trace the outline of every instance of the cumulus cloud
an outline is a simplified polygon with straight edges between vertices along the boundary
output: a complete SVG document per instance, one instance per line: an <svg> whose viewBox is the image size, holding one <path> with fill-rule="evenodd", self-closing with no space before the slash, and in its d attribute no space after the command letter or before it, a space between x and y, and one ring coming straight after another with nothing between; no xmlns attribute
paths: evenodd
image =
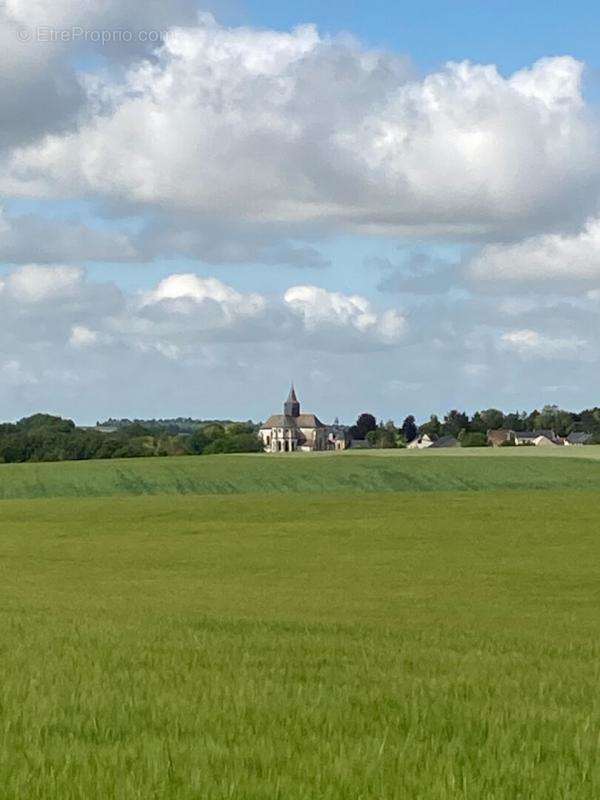
<svg viewBox="0 0 600 800"><path fill-rule="evenodd" d="M132 298L128 320L121 324L122 330L131 333L135 342L146 347L176 348L168 351L171 357L182 357L202 342L289 342L308 351L364 351L399 344L407 326L404 317L392 308L377 313L366 298L359 296L348 296L313 286L295 286L284 292L282 296L266 296L255 293L242 293L214 278L201 277L195 274L175 274L164 279L152 290L142 295L137 302Z"/></svg>
<svg viewBox="0 0 600 800"><path fill-rule="evenodd" d="M571 358L577 355L581 355L583 349L587 348L588 342L575 336L569 336L554 338L544 335L537 331L529 329L506 331L501 337L501 346L516 353L523 358L540 358L548 360L564 358Z"/></svg>
<svg viewBox="0 0 600 800"><path fill-rule="evenodd" d="M264 313L267 305L264 297L255 293L243 294L214 278L203 278L193 274L174 274L164 279L150 292L142 298L142 308L160 305L167 313L186 314L198 314L203 309L207 314L207 306L212 306L219 311L219 318L223 325L228 325L237 319L245 317L254 317Z"/></svg>
<svg viewBox="0 0 600 800"><path fill-rule="evenodd" d="M414 80L404 62L390 55L366 50L351 40L322 38L313 26L301 26L290 33L224 28L206 16L197 27L174 28L154 61L145 60L128 70L123 80L88 81L88 111L77 132L47 138L43 143L19 149L5 169L3 185L10 190L106 197L138 207L154 207L195 216L197 229L215 218L242 220L257 227L275 224L332 231L448 233L460 236L488 236L494 232L545 229L596 201L599 166L596 130L587 115L580 88L582 64L569 57L545 58L505 79L495 67L453 62L422 80Z"/></svg>
<svg viewBox="0 0 600 800"><path fill-rule="evenodd" d="M76 294L82 283L83 270L73 267L42 267L35 265L28 265L14 272L3 282L2 290L16 302L31 304L42 303L60 298L72 297Z"/></svg>
<svg viewBox="0 0 600 800"><path fill-rule="evenodd" d="M150 34L164 34L173 25L194 23L197 18L197 2L191 0L4 0L4 13L11 22L21 27L25 26L35 38L39 29L65 33L65 50L84 45L95 46L113 59L125 59L150 52L161 38ZM99 36L102 32L111 33L127 32L128 36L105 36L104 40ZM45 37L39 44L47 45L49 40Z"/></svg>
<svg viewBox="0 0 600 800"><path fill-rule="evenodd" d="M491 244L485 247L472 260L469 265L469 274L478 281L500 283L509 281L516 283L536 282L541 287L548 281L600 281L600 218L594 218L587 221L583 229L574 235L562 234L547 234L530 237L519 242L506 244Z"/></svg>
<svg viewBox="0 0 600 800"><path fill-rule="evenodd" d="M546 400L540 387L555 385L558 367L562 384L571 386L584 407L594 382L599 307L593 299L586 301L585 314L580 307L555 306L544 314L528 308L511 315L508 328L505 314L492 299L451 301L439 299L410 314L410 326L404 313L394 308L378 308L365 297L301 284L271 295L242 291L216 278L191 273L171 274L147 292L128 291L90 279L83 270L65 265L53 267L30 265L6 273L0 283L0 388L4 391L5 407L18 415L41 408L77 415L94 408L94 415L188 413L208 416L225 407L228 413L259 416L272 411L282 384L294 375L320 399L331 418L345 409L393 412L392 399L398 415L411 411L420 415L455 405L540 405ZM342 384L330 376L346 375ZM211 406L199 407L199 397Z"/></svg>
<svg viewBox="0 0 600 800"><path fill-rule="evenodd" d="M336 292L330 292L318 287L305 285L292 287L285 292L284 301L294 314L298 315L302 320L306 329L310 332L323 329L340 330L354 330L384 344L393 344L401 339L407 327L406 319L396 310L389 310L382 313L376 313L371 304L366 298L356 295L346 295Z"/></svg>
<svg viewBox="0 0 600 800"><path fill-rule="evenodd" d="M108 334L93 330L82 324L72 325L69 341L69 346L79 349L95 347L99 345L110 345L112 342L112 337Z"/></svg>
<svg viewBox="0 0 600 800"><path fill-rule="evenodd" d="M60 29L66 29L76 25L115 27L120 25L131 26L136 22L140 29L154 25L163 28L185 20L194 21L196 4L191 0L168 0L139 2L140 0L56 0L5 0L3 5L8 16L23 24L31 23L50 26Z"/></svg>
<svg viewBox="0 0 600 800"><path fill-rule="evenodd" d="M281 296L264 296L257 293L243 293L213 277L203 277L192 273L169 275L146 293L125 293L113 285L90 281L82 269L69 266L26 265L7 274L0 283L0 330L7 355L27 343L38 352L47 348L87 350L99 347L159 354L170 359L186 359L193 357L198 348L206 345L253 341L265 343L293 342L296 347L322 351L345 349L349 351L378 348L399 343L406 326L404 318L393 309L376 312L364 297L348 296L315 287L293 287Z"/></svg>
<svg viewBox="0 0 600 800"><path fill-rule="evenodd" d="M428 393L427 412L443 396L451 406L464 404L464 380L472 402L524 404L541 386L554 386L559 365L562 385L588 386L598 327L600 272L600 153L597 121L581 93L582 63L567 56L543 59L508 76L492 65L452 63L418 78L407 59L366 48L349 37L329 37L306 25L288 32L223 27L206 15L197 18L193 0L143 3L139 0L5 0L0 8L0 192L34 200L40 215L0 213L0 261L24 266L0 278L0 384L17 400L64 396L77 405L86 385L109 401L116 385L120 396L169 398L173 409L184 391L240 397L239 375L258 392L291 371L325 383L334 370L349 376L347 389L366 409L383 373L392 377L399 406L407 386L415 401ZM198 265L181 267L144 294L93 281L77 266L85 262L143 262L180 257L212 263L315 268L327 266L337 236L418 236L420 250L404 259L371 259L364 265L387 298L348 285L345 263L336 264L323 289L316 274L273 279L274 293L256 293L198 273ZM20 25L94 28L169 29L162 46L105 47L84 58L77 44L18 43ZM53 199L87 200L85 224L53 212ZM435 256L435 252L471 252L473 244L482 248L466 267ZM347 358L369 352L355 370ZM328 380L328 394L342 393L338 381ZM437 237L435 250L424 244L425 237ZM501 298L485 296L483 288L502 293Z"/></svg>
<svg viewBox="0 0 600 800"><path fill-rule="evenodd" d="M156 37L147 34L163 35L172 25L193 23L197 20L196 0L145 0L37 0L4 0L0 5L0 134L0 148L21 145L49 134L73 129L86 102L85 81L73 66L73 58L80 51L95 47L112 61L127 61L133 58L151 54L156 47ZM95 44L98 34L105 32L127 32L132 35L124 39L117 36L99 46ZM58 34L66 36L63 42Z"/></svg>
<svg viewBox="0 0 600 800"><path fill-rule="evenodd" d="M42 136L48 132L64 131L75 124L77 112L85 99L85 94L73 69L64 61L60 48L48 43L47 47L27 39L32 33L8 14L5 4L0 4L0 117L2 121L0 128L0 154L2 149L25 144Z"/></svg>
<svg viewBox="0 0 600 800"><path fill-rule="evenodd" d="M570 191L584 192L586 177L580 170L589 168L597 174L598 163L593 151L596 134L586 122L580 88L582 65L570 57L543 59L505 79L492 67L467 63L449 63L443 71L399 88L383 108L363 119L355 131L338 135L370 174L397 195L412 198L413 220L404 209L405 220L417 225L426 221L442 227L480 230L504 223L519 228L518 218L535 219L542 212L548 221Z"/></svg>
<svg viewBox="0 0 600 800"><path fill-rule="evenodd" d="M70 337L73 325L84 324L88 327L105 327L112 318L126 313L126 299L121 291L114 285L88 281L83 269L71 266L52 266L26 265L8 273L0 281L1 352L18 352L22 345L31 345L40 352L45 348L64 344Z"/></svg>

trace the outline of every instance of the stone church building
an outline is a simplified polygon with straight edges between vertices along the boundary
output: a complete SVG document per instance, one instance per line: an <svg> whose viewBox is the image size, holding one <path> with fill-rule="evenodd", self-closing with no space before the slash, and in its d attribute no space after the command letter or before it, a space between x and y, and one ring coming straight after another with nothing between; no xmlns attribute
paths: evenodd
<svg viewBox="0 0 600 800"><path fill-rule="evenodd" d="M299 402L292 384L288 398L284 404L283 414L272 415L260 428L259 435L262 441L266 452L321 451L333 449L346 449L346 436L340 436L339 432L333 433L330 427L322 423L314 413L301 413Z"/></svg>

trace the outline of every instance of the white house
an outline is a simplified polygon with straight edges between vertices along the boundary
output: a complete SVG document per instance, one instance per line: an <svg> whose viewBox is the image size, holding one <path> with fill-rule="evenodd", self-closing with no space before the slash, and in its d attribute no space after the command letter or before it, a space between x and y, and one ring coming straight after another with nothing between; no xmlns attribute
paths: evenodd
<svg viewBox="0 0 600 800"><path fill-rule="evenodd" d="M433 440L429 437L428 433L423 435L419 436L406 445L408 449L424 449L429 447L433 444Z"/></svg>

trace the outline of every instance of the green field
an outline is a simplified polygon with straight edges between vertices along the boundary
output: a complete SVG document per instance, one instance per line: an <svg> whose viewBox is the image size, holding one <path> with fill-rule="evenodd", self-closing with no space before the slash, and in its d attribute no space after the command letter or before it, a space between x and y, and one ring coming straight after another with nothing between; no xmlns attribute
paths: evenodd
<svg viewBox="0 0 600 800"><path fill-rule="evenodd" d="M68 464L0 465L0 605L2 682L0 686L0 797L4 800L192 799L205 800L388 800L599 798L600 792L600 463L593 448L573 449L569 456L490 452L302 457L225 456Z"/></svg>
<svg viewBox="0 0 600 800"><path fill-rule="evenodd" d="M469 449L426 451L357 451L340 454L291 455L273 456L249 454L214 457L184 457L133 459L81 462L0 465L0 499L176 494L298 493L306 492L333 493L516 489L521 490L594 490L600 487L600 446L549 450L529 448Z"/></svg>

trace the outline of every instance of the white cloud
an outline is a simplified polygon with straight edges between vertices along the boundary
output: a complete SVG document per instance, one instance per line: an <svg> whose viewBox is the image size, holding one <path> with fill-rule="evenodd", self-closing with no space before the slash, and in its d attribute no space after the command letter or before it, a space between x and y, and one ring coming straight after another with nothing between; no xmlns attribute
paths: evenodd
<svg viewBox="0 0 600 800"><path fill-rule="evenodd" d="M0 9L0 148L21 145L41 138L47 133L65 132L74 128L86 97L83 84L88 81L73 66L74 57L95 47L112 61L127 63L134 58L150 54L156 47L156 40L174 24L195 24L197 17L197 0L70 0L1 0ZM102 35L110 37L115 31L114 40L94 44ZM128 37L119 36L127 31Z"/></svg>
<svg viewBox="0 0 600 800"><path fill-rule="evenodd" d="M94 357L121 359L124 353L141 354L186 363L193 362L204 348L217 346L234 347L254 342L256 346L290 346L306 352L362 352L400 344L406 329L406 319L393 309L376 312L365 298L340 294L315 287L292 287L280 297L241 292L215 278L190 273L169 275L145 294L123 292L113 285L91 282L81 268L28 265L8 273L0 283L0 360L18 360L28 369L32 359L42 371L48 368L42 353L51 354L51 359L70 358L93 349Z"/></svg>
<svg viewBox="0 0 600 800"><path fill-rule="evenodd" d="M81 286L84 273L80 268L59 266L60 267L44 267L36 265L27 265L14 272L4 281L3 290L11 295L14 300L18 302L36 304L71 296L73 296Z"/></svg>
<svg viewBox="0 0 600 800"><path fill-rule="evenodd" d="M102 344L106 345L112 343L112 337L104 333L91 329L85 325L78 324L72 326L69 340L69 344L74 348L81 349L93 347Z"/></svg>
<svg viewBox="0 0 600 800"><path fill-rule="evenodd" d="M301 317L307 330L312 331L320 329L340 328L353 329L362 334L368 335L381 342L390 344L400 341L406 329L406 319L393 309L380 314L376 313L371 304L366 298L356 295L346 295L336 292L330 292L318 287L305 285L292 287L285 292L284 301L294 313Z"/></svg>
<svg viewBox="0 0 600 800"><path fill-rule="evenodd" d="M257 295L261 301L254 305L250 295L214 278L194 274L169 276L144 295L95 281L75 268L30 266L7 273L0 288L0 384L6 417L42 408L74 415L161 415L189 413L208 416L226 407L226 413L260 416L271 411L284 382L293 376L328 408L331 418L349 408L354 415L363 409L397 417L412 412L423 415L465 405L520 407L545 403L544 387L557 385L579 387L568 396L582 407L593 402L592 392L597 390L597 337L599 308L591 300L585 309L559 305L543 314L530 309L512 317L510 327L494 300L439 302L411 313L410 327L400 310L377 307L365 297L301 284L272 295ZM322 374L337 375L339 380L321 380Z"/></svg>
<svg viewBox="0 0 600 800"><path fill-rule="evenodd" d="M600 218L589 219L580 232L574 235L550 234L534 236L513 244L495 244L486 246L470 263L469 270L471 277L481 281L500 282L504 281L521 282L539 281L541 285L545 280L589 280L600 281Z"/></svg>
<svg viewBox="0 0 600 800"><path fill-rule="evenodd" d="M419 81L411 79L405 63L386 54L365 50L351 40L322 38L312 26L299 27L290 33L224 28L205 17L198 27L173 28L156 61L141 61L122 80L87 81L88 112L77 133L48 137L43 143L17 150L5 169L3 185L7 190L45 194L93 195L194 217L196 227L209 227L214 219L242 221L253 226L282 225L300 230L316 225L322 230L357 230L374 233L404 231L483 236L497 232L546 229L596 203L599 169L596 128L588 118L580 90L582 64L569 57L543 59L505 79L492 65L451 64Z"/></svg>
<svg viewBox="0 0 600 800"><path fill-rule="evenodd" d="M481 66L466 62L448 64L443 71L428 76L421 82L401 86L384 106L360 122L355 131L338 134L338 140L347 145L369 175L383 185L396 200L396 213L402 211L407 218L407 209L397 209L398 198L409 197L413 200L413 222L467 229L469 225L480 231L503 222L518 228L520 218L535 218L542 210L542 203L563 205L559 194L583 189L585 176L579 172L586 165L597 174L598 164L594 151L595 132L586 125L580 89L582 65L570 57L543 59L505 80L493 66Z"/></svg>
<svg viewBox="0 0 600 800"><path fill-rule="evenodd" d="M231 287L214 278L202 278L194 274L176 274L169 276L160 282L156 288L143 297L142 305L147 306L165 303L173 310L188 313L196 310L195 306L210 302L218 304L222 310L225 319L230 320L237 316L256 316L265 310L266 302L264 298L255 293L244 295L238 292Z"/></svg>
<svg viewBox="0 0 600 800"><path fill-rule="evenodd" d="M133 0L4 0L4 6L9 17L23 24L45 25L61 29L69 29L73 26L113 26L125 24L139 30L155 25L166 27L184 18L190 21L194 20L196 4L193 0L161 0L161 2L143 2Z"/></svg>
<svg viewBox="0 0 600 800"><path fill-rule="evenodd" d="M27 198L27 215L8 199L0 218L0 262L27 265L0 278L0 391L6 387L20 414L24 397L37 409L49 398L68 397L70 414L89 384L88 407L105 387L105 404L128 394L143 403L151 396L175 409L185 391L190 404L212 392L219 410L229 390L236 403L252 381L254 393L291 372L366 405L396 388L395 406L402 406L402 387L429 410L441 402L462 405L466 383L471 401L500 405L499 392L519 406L555 383L595 391L590 363L596 357L600 288L600 153L597 118L581 93L582 64L569 56L543 59L508 76L493 66L453 62L418 78L406 59L365 48L349 37L329 37L306 25L289 32L223 27L207 16L196 18L195 0L0 0L0 192ZM273 281L271 294L240 290L217 279L191 273L170 275L144 294L93 281L77 266L86 262L148 261L182 256L193 261L315 268L328 264L321 252L330 234L403 234L489 242L466 267L474 283L465 285L455 241L438 246L445 261L426 250L411 259L368 261L380 271L379 290L397 293L412 309L381 308L374 292L352 292L339 264L326 279L333 292L319 287L319 274ZM78 44L19 43L16 32L21 27L169 29L164 48L153 54L147 45L101 48L101 59ZM507 292L507 284L528 283L537 291ZM483 297L482 287L502 291L500 298ZM84 200L54 208L53 198ZM563 288L588 293L566 299ZM347 387L327 376L346 374Z"/></svg>
<svg viewBox="0 0 600 800"><path fill-rule="evenodd" d="M73 69L64 62L60 48L48 42L46 46L32 40L22 40L32 36L32 30L8 15L5 4L0 3L0 117L2 121L0 128L0 148L26 144L48 132L62 131L74 123L77 111L84 98L84 93Z"/></svg>
<svg viewBox="0 0 600 800"><path fill-rule="evenodd" d="M526 358L556 359L574 357L583 355L582 351L588 346L588 342L576 336L554 337L544 335L537 331L528 329L509 331L501 335L501 346L516 353L520 356Z"/></svg>
<svg viewBox="0 0 600 800"><path fill-rule="evenodd" d="M4 13L10 22L31 32L32 36L36 36L38 30L48 31L37 45L49 47L50 43L56 39L56 34L64 32L65 39L62 50L68 52L83 46L95 46L105 54L116 60L127 60L134 56L148 52L154 48L162 33L175 24L194 24L198 17L196 0L88 0L4 0ZM49 41L50 30L54 33L55 38Z"/></svg>

